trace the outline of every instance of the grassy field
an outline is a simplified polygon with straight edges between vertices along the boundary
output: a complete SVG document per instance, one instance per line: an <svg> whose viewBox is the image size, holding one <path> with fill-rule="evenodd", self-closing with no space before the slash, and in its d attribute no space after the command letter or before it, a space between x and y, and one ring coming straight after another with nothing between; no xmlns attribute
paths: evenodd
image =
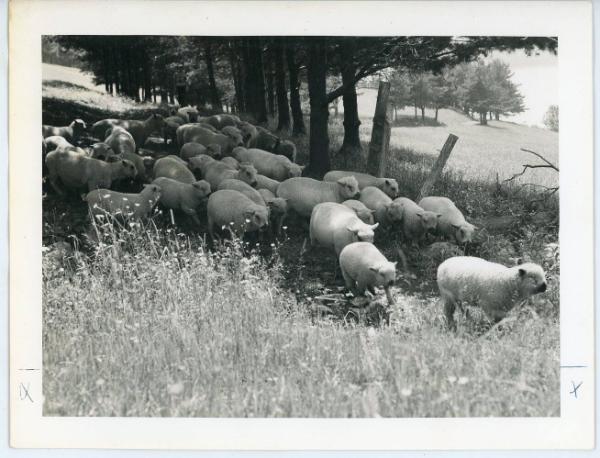
<svg viewBox="0 0 600 458"><path fill-rule="evenodd" d="M408 250L409 272L403 272L392 292L396 302L389 325L357 323L345 307L332 307L326 314L317 296L343 290L340 275L336 275L333 256L326 256L319 250L302 251L305 231L291 223L284 240L251 249L239 241L215 248L177 215L178 227L171 226L167 217L158 213L148 226L116 231L111 225L91 226L82 202L60 200L50 192L44 199L43 336L45 415L147 416L330 417L559 416L559 264L557 223L538 225L530 217L542 211L558 213L557 197L547 197L518 186L498 186L485 171L493 148L499 156L507 148L508 134L503 141L491 136L485 157L474 148L460 153L471 160L471 168L463 170L454 162L434 192L451 197L472 221L509 214L519 216L515 225L499 233L483 228L466 253L511 265L519 256L542 264L548 273L550 289L512 312L502 327L483 334L483 317L474 310L475 320L459 320L458 333L447 332L434 283L437 260L424 250ZM414 198L449 130L447 126L394 128L394 158L386 173L400 180L402 194ZM44 121L60 115L67 119L82 106L81 101L59 95L44 100ZM486 144L480 127L465 124L464 131L450 130L460 136L459 145ZM381 234L375 242L390 259L396 260L397 237ZM523 130L518 145L540 151L531 142L541 141L539 129L509 127ZM330 120L332 151L339 146L343 132L340 118ZM123 99L123 112L142 114L146 111ZM508 174L520 170L519 159L501 169ZM306 138L296 139L302 159L307 153ZM350 158L350 166L362 169L365 157ZM334 167L342 165L345 159L333 154ZM364 120L361 133L368 139L368 120ZM58 102L65 109L59 113L50 110ZM66 91L87 91L69 86ZM451 122L440 113L440 122ZM94 232L95 243L86 236ZM89 110L98 110L91 101Z"/></svg>

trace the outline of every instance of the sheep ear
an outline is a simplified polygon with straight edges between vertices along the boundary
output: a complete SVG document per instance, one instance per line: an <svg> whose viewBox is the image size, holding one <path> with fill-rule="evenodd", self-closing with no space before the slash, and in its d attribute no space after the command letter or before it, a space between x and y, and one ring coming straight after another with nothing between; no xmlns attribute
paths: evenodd
<svg viewBox="0 0 600 458"><path fill-rule="evenodd" d="M436 214L437 219L438 218L441 218L443 215L440 213Z"/></svg>
<svg viewBox="0 0 600 458"><path fill-rule="evenodd" d="M416 213L417 216L422 219L424 215L422 214L424 213Z"/></svg>
<svg viewBox="0 0 600 458"><path fill-rule="evenodd" d="M519 274L521 278L522 277L525 276L526 272L525 269L521 268L517 269L519 270Z"/></svg>
<svg viewBox="0 0 600 458"><path fill-rule="evenodd" d="M122 165L127 165L127 161L126 160L122 160Z"/></svg>
<svg viewBox="0 0 600 458"><path fill-rule="evenodd" d="M522 259L521 257L517 259L517 265L519 265L523 264L523 257Z"/></svg>
<svg viewBox="0 0 600 458"><path fill-rule="evenodd" d="M369 267L370 270L376 273L380 272L379 271L379 269L375 267Z"/></svg>
<svg viewBox="0 0 600 458"><path fill-rule="evenodd" d="M372 228L370 229L374 230L378 228L379 224L380 223L376 223L370 227Z"/></svg>
<svg viewBox="0 0 600 458"><path fill-rule="evenodd" d="M453 227L456 229L460 229L461 227L461 226L456 224L452 224L452 228Z"/></svg>
<svg viewBox="0 0 600 458"><path fill-rule="evenodd" d="M392 264L394 267L395 269L397 265L397 262L392 262Z"/></svg>
<svg viewBox="0 0 600 458"><path fill-rule="evenodd" d="M355 234L358 232L358 229L354 227L346 227L347 231L352 233Z"/></svg>
<svg viewBox="0 0 600 458"><path fill-rule="evenodd" d="M389 179L385 179L385 183L388 185L391 185L391 183Z"/></svg>
<svg viewBox="0 0 600 458"><path fill-rule="evenodd" d="M372 214L376 213L376 210L368 209L368 211Z"/></svg>

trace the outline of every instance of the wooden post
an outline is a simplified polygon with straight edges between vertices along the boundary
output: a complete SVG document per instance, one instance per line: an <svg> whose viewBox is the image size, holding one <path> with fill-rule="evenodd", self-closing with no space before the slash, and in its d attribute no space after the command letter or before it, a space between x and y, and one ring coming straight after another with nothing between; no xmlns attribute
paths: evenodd
<svg viewBox="0 0 600 458"><path fill-rule="evenodd" d="M369 153L367 163L367 167L368 173L381 178L385 172L388 158L391 126L388 116L388 103L390 92L390 83L381 81L379 85L375 114L373 120L372 136L369 148Z"/></svg>
<svg viewBox="0 0 600 458"><path fill-rule="evenodd" d="M423 184L415 202L418 202L423 198L428 196L432 190L435 184L441 175L444 167L458 139L458 137L450 133L429 175Z"/></svg>

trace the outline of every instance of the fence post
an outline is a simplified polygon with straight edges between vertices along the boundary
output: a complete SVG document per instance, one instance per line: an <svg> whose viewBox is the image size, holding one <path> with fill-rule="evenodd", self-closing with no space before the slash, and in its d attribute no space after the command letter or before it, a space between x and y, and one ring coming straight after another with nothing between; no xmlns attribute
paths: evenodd
<svg viewBox="0 0 600 458"><path fill-rule="evenodd" d="M367 166L368 173L381 178L385 172L387 164L389 151L390 134L391 128L388 116L388 103L390 92L390 83L381 81L379 85L375 114L373 120L373 124L371 141L369 147Z"/></svg>
<svg viewBox="0 0 600 458"><path fill-rule="evenodd" d="M432 190L435 184L441 175L444 167L458 139L458 137L450 133L429 175L423 184L416 200L417 203L423 198L428 196Z"/></svg>

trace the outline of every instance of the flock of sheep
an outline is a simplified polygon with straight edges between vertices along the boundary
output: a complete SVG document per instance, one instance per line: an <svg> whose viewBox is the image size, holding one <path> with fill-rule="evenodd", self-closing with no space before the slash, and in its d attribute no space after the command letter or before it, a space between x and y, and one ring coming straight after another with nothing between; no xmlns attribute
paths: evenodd
<svg viewBox="0 0 600 458"><path fill-rule="evenodd" d="M157 204L168 210L182 212L199 225L205 209L209 235L214 238L228 231L242 237L245 233L271 231L274 237L280 234L286 218L292 213L309 222L310 244L329 249L335 253L347 288L358 295L375 294L375 287L384 287L389 304L393 303L390 287L396 279L396 263L388 261L374 244L375 231L399 230L405 243L418 244L428 232L435 232L459 245L470 242L476 227L466 221L462 213L451 200L445 197L425 197L418 203L400 196L397 180L349 171L330 171L321 181L302 176L303 167L296 163L296 147L292 142L280 139L269 131L230 114L201 117L193 107L184 107L167 118L155 113L144 121L105 119L93 124L89 132L99 141L86 150L76 146L78 139L88 131L85 123L78 119L65 127L43 126L42 149L49 183L60 196L68 189L88 191L85 197L92 214L147 218ZM456 256L444 261L438 268L437 281L449 327L455 330L454 311L464 300L478 302L490 320L497 322L506 316L516 303L546 289L545 273L539 265L527 263L510 268L474 257ZM140 149L153 132L162 132L166 146L170 142L180 153L156 159L140 155ZM136 180L144 184L140 193L121 193L110 189L121 180Z"/></svg>

